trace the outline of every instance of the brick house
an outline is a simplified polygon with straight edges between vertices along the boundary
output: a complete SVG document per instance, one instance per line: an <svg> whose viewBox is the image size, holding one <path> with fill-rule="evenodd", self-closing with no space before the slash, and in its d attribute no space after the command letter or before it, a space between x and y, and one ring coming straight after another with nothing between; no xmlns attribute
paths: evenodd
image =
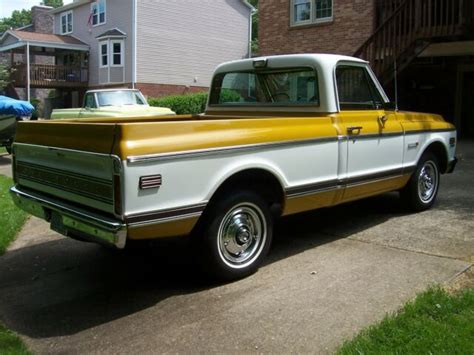
<svg viewBox="0 0 474 355"><path fill-rule="evenodd" d="M266 55L313 52L322 53L333 53L357 56L369 60L390 97L395 97L394 86L397 77L399 106L403 109L440 113L449 120L455 123L461 136L474 138L474 102L471 97L474 90L474 1L458 0L259 0L259 55Z"/></svg>

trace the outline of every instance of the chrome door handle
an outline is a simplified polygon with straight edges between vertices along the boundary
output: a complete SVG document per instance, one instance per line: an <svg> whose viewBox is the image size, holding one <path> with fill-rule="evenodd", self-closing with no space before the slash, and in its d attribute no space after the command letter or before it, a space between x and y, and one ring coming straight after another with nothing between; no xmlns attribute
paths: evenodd
<svg viewBox="0 0 474 355"><path fill-rule="evenodd" d="M359 131L363 129L363 127L361 126L351 126L347 127L347 132L351 134L355 131L361 132Z"/></svg>

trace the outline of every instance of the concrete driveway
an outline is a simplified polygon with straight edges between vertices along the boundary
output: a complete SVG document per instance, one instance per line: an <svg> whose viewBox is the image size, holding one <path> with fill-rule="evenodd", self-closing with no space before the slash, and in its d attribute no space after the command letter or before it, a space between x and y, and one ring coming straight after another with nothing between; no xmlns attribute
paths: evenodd
<svg viewBox="0 0 474 355"><path fill-rule="evenodd" d="M0 260L0 319L11 329L18 332L34 353L140 353L251 352L260 353L305 352L328 353L364 327L382 318L386 312L393 311L431 284L449 282L472 265L474 252L474 184L474 142L461 144L458 155L461 159L455 173L443 177L438 202L432 210L417 214L407 214L400 206L397 194L388 194L346 205L286 218L276 226L275 242L267 262L255 275L237 282L226 284L215 284L195 272L191 252L178 244L161 244L142 253L119 254L107 251L96 245L77 242L53 234L43 222L34 220L28 224L18 240Z"/></svg>

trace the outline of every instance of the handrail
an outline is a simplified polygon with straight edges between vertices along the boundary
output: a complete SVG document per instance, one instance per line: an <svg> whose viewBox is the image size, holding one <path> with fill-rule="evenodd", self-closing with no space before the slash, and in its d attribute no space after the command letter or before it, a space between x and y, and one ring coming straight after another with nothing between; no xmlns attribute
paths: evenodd
<svg viewBox="0 0 474 355"><path fill-rule="evenodd" d="M463 25L472 20L473 16L463 0L404 0L392 13L356 51L353 56L360 57L371 62L375 72L379 77L391 76L391 70L396 59L397 63L406 63L418 55L430 41L436 38L455 36L461 33Z"/></svg>
<svg viewBox="0 0 474 355"><path fill-rule="evenodd" d="M89 78L88 67L84 66L54 65L52 64L30 64L30 82L36 86L54 86L59 84L59 86L67 86L72 85L75 83L87 84ZM12 79L18 84L26 82L26 77L27 71L25 63L20 63L13 66L14 69Z"/></svg>

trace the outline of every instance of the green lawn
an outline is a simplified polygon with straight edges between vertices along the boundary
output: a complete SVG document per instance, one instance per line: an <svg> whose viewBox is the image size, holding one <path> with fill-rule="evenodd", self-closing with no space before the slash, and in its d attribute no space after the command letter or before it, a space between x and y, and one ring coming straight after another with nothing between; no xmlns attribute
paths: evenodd
<svg viewBox="0 0 474 355"><path fill-rule="evenodd" d="M6 328L0 323L0 354L5 355L13 355L30 354L26 347L18 336Z"/></svg>
<svg viewBox="0 0 474 355"><path fill-rule="evenodd" d="M407 304L398 314L388 315L380 323L370 327L363 331L353 339L344 343L337 353L342 354L467 354L474 354L474 288L466 288L453 296L440 289L436 288L421 293L414 301Z"/></svg>
<svg viewBox="0 0 474 355"><path fill-rule="evenodd" d="M26 213L16 207L10 197L9 190L13 183L12 179L6 176L0 175L0 226L2 226L0 229L0 255L2 255L5 251L10 242L14 239L16 235L24 223L27 217Z"/></svg>
<svg viewBox="0 0 474 355"><path fill-rule="evenodd" d="M0 154L6 153L6 151L5 147L0 147Z"/></svg>
<svg viewBox="0 0 474 355"><path fill-rule="evenodd" d="M8 191L13 182L10 178L0 175L0 227L0 256L4 253L8 245L14 238L26 220L27 214L16 207L11 199ZM20 339L16 335L0 324L0 354L29 354L27 349ZM4 148L0 148L0 153L4 151Z"/></svg>

